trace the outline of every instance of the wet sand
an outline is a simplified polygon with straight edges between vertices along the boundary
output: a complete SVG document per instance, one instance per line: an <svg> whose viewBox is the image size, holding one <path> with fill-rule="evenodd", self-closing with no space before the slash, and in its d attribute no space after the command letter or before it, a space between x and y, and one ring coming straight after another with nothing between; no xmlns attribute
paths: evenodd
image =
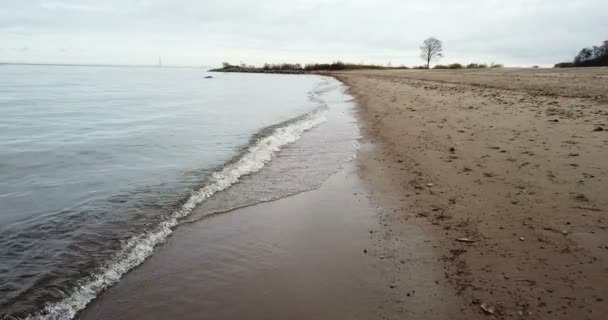
<svg viewBox="0 0 608 320"><path fill-rule="evenodd" d="M440 270L427 267L429 259L433 260L432 249L420 230L412 229L406 246L411 249L406 264L392 265L392 255L384 257L382 228L364 183L360 178L355 163L351 163L324 183L320 189L275 201L232 211L180 227L165 245L143 265L129 273L121 282L104 293L81 315L82 319L310 319L374 319L399 314L435 314L442 311L429 308L429 301L441 300L441 293L434 289L421 290L420 283L433 284L441 275ZM399 305L405 304L415 306L420 304L428 307L399 310Z"/></svg>
<svg viewBox="0 0 608 320"><path fill-rule="evenodd" d="M396 241L404 241L410 235L398 229L418 224L437 246L446 283L457 295L452 306L462 311L453 319L470 319L492 317L503 319L604 319L608 309L608 192L608 68L553 70L519 69L439 71L364 71L331 73L349 86L359 105L365 141L374 143L378 149L362 163L362 174L372 184L373 197L392 210L381 215L388 236Z"/></svg>

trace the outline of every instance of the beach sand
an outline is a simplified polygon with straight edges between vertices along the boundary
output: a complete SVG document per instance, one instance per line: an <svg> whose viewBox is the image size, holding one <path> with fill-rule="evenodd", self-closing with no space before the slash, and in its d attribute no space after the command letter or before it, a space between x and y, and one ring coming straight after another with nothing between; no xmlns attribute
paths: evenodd
<svg viewBox="0 0 608 320"><path fill-rule="evenodd" d="M371 158L362 160L363 175L372 184L375 199L386 205L393 203L394 212L382 215L390 237L400 241L409 238L408 233L394 230L409 225L420 225L424 233L436 241L445 281L455 290L463 313L453 319L466 319L489 316L505 319L605 319L608 308L608 134L608 68L558 70L521 69L436 71L425 70L336 72L331 74L349 85L360 106L360 116L366 141L375 144L377 149Z"/></svg>

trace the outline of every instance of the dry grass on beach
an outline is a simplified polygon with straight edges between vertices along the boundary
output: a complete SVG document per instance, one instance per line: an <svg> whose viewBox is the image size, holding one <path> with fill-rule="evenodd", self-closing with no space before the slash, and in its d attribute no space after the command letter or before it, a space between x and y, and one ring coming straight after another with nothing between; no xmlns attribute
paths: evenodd
<svg viewBox="0 0 608 320"><path fill-rule="evenodd" d="M532 69L360 71L330 73L348 85L359 104L365 140L375 143L377 151L360 159L363 175L373 186L380 202L396 208L382 217L386 223L385 237L396 242L409 236L397 226L418 225L439 242L436 263L442 265L445 276L440 282L460 297L454 309L464 314L510 319L604 319L608 309L608 145L608 68L550 70ZM398 252L392 259L401 259Z"/></svg>

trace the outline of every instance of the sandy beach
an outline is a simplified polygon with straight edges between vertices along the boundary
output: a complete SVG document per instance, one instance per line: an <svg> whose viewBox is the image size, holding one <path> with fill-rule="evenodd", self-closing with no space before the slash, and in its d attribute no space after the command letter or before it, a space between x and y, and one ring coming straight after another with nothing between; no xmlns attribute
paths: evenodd
<svg viewBox="0 0 608 320"><path fill-rule="evenodd" d="M437 263L441 265L443 276L440 282L446 292L454 291L452 310L461 311L451 319L467 319L494 316L498 318L563 319L603 319L608 309L608 236L606 214L608 210L608 160L608 68L590 68L563 70L522 69L447 71L368 71L335 73L331 74L347 84L359 104L364 140L375 145L376 151L359 160L363 176L370 183L374 198L383 204L382 222L386 238L397 244L384 249L396 251L389 259L400 260L404 253L398 244L409 240L408 227L417 226L436 243Z"/></svg>

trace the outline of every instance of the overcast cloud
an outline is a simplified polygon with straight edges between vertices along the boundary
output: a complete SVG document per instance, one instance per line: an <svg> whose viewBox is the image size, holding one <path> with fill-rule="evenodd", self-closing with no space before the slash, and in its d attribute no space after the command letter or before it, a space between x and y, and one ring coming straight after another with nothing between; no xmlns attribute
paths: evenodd
<svg viewBox="0 0 608 320"><path fill-rule="evenodd" d="M159 55L167 65L217 65L223 61L259 64L266 62L330 62L338 59L353 62L417 65L423 63L418 57L418 47L425 38L433 36L443 40L446 56L442 62L497 62L512 66L549 65L572 58L580 48L599 44L608 38L608 0L462 0L456 1L422 0L185 0L0 0L0 61L21 62L135 64L155 64Z"/></svg>

